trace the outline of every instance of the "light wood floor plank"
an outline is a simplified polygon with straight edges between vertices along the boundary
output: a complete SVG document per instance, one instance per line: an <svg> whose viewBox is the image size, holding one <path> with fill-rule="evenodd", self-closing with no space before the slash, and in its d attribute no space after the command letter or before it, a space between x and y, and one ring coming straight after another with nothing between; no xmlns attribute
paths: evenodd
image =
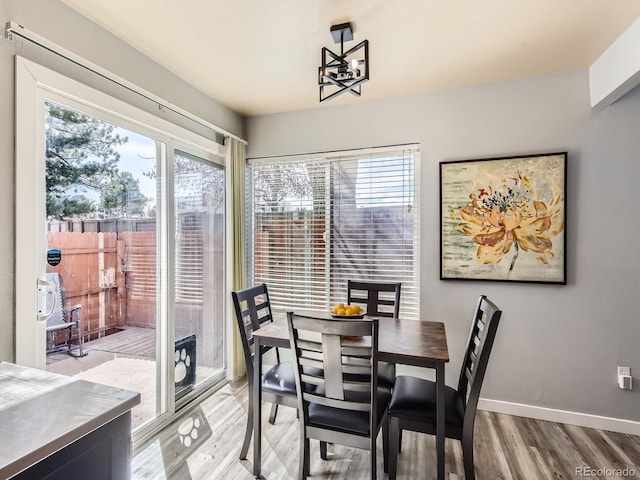
<svg viewBox="0 0 640 480"><path fill-rule="evenodd" d="M582 453L583 457L590 458L595 468L600 469L610 469L614 467L612 463L611 458L604 455L599 447L587 434L588 429L586 429L572 425L564 425L563 428L571 439L576 448ZM601 478L605 480L616 480L616 477L612 475L603 475Z"/></svg>
<svg viewBox="0 0 640 480"><path fill-rule="evenodd" d="M479 411L476 420L474 449L477 480L523 480L576 479L575 469L586 465L593 468L613 468L634 467L636 478L640 478L640 437L553 423L489 412ZM135 447L132 471L134 480L252 480L251 446L247 460L238 460L246 423L248 399L246 381L226 386L188 411L145 445ZM294 408L280 407L275 426L267 422L270 403L263 405L263 480L297 480L299 444L299 424ZM338 445L329 445L327 461L320 460L318 442L311 441L311 480L369 480L369 452ZM398 480L435 480L435 440L433 436L404 431L402 452L398 458ZM452 440L446 440L445 470L448 480L461 480L465 479L460 443ZM378 440L378 479L387 479L383 471L382 442L381 436ZM184 442L187 437L191 439L189 448Z"/></svg>
<svg viewBox="0 0 640 480"><path fill-rule="evenodd" d="M562 480L572 478L574 474L570 474L567 468L561 463L561 459L557 456L554 448L565 448L563 447L554 447L552 442L548 439L542 428L539 421L532 419L523 419L528 426L527 431L531 437L532 441L531 452L539 466L545 478Z"/></svg>
<svg viewBox="0 0 640 480"><path fill-rule="evenodd" d="M640 452L636 451L631 448L627 448L632 444L632 441L621 443L614 432L599 431L595 431L599 434L609 447L616 454L618 459L620 459L621 464L630 467L640 465Z"/></svg>
<svg viewBox="0 0 640 480"><path fill-rule="evenodd" d="M488 480L491 478L498 480L512 480L513 478L511 474L504 450L503 450L495 424L496 415L488 412L480 412L476 417L474 433L474 456L476 476L481 480L485 478ZM491 472L491 477L485 476L485 472Z"/></svg>
<svg viewBox="0 0 640 480"><path fill-rule="evenodd" d="M528 449L529 445L524 440L521 432L522 424L522 420L518 417L502 414L496 414L499 440L502 445L510 471L513 477L517 479L538 479L543 477L537 464L531 456Z"/></svg>

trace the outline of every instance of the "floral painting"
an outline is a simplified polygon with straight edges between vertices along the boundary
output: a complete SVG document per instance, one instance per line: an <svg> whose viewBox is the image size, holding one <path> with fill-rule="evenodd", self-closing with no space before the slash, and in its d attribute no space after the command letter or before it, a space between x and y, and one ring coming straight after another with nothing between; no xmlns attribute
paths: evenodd
<svg viewBox="0 0 640 480"><path fill-rule="evenodd" d="M440 163L441 213L441 278L556 283L565 284L565 219L566 153L560 153L515 157L445 162Z"/></svg>

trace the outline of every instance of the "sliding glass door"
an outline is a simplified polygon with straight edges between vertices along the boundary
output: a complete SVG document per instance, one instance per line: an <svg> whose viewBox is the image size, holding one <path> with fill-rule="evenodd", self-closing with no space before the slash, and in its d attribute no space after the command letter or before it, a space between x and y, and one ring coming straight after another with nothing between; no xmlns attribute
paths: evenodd
<svg viewBox="0 0 640 480"><path fill-rule="evenodd" d="M174 310L175 314L175 371L176 397L180 398L189 391L190 386L209 381L222 373L224 366L224 312L225 172L222 165L184 151L176 150L174 156L174 174L173 189L175 201L175 284Z"/></svg>
<svg viewBox="0 0 640 480"><path fill-rule="evenodd" d="M164 268L157 253L165 248L157 219L165 216L165 208L156 200L160 180L151 174L162 161L163 144L149 137L63 104L47 100L44 104L45 130L45 218L40 219L45 226L45 251L36 252L47 259L45 278L55 286L53 293L56 297L54 314L46 322L46 357L48 370L82 379L141 392L141 404L133 409L132 421L134 429L167 411L158 379L158 366L162 364L162 349L157 349L166 320L159 313L159 293L166 282L159 273Z"/></svg>
<svg viewBox="0 0 640 480"><path fill-rule="evenodd" d="M224 147L24 60L16 69L19 78L16 175L17 259L16 284L16 362L141 393L141 404L133 410L133 426L138 436L170 418L179 406L225 377L224 290L225 266L225 186Z"/></svg>

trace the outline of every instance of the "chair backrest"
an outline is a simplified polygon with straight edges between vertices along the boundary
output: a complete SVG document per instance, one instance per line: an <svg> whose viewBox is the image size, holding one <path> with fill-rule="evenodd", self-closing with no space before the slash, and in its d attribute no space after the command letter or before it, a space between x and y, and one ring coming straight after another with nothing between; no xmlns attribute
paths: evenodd
<svg viewBox="0 0 640 480"><path fill-rule="evenodd" d="M463 361L458 386L458 391L466 403L465 418L467 413L474 417L482 384L502 312L495 304L482 295L478 300Z"/></svg>
<svg viewBox="0 0 640 480"><path fill-rule="evenodd" d="M65 311L65 296L62 276L56 272L51 272L45 274L45 279L55 287L54 290L56 298L56 304L52 315L47 319L46 324L47 327L51 327L63 324L67 322ZM51 305L53 301L51 297L52 293L48 291L47 296L47 305Z"/></svg>
<svg viewBox="0 0 640 480"><path fill-rule="evenodd" d="M398 318L400 307L401 283L364 282L348 280L347 303L349 304L356 303L364 305L367 314L384 317Z"/></svg>
<svg viewBox="0 0 640 480"><path fill-rule="evenodd" d="M273 318L266 284L261 284L239 291L232 292L232 295L237 323L241 339L248 374L250 379L253 377L253 364L254 346L253 332L259 329L263 324L273 322ZM265 347L262 352L263 353L272 347Z"/></svg>
<svg viewBox="0 0 640 480"><path fill-rule="evenodd" d="M378 336L379 320L351 320L345 321L331 320L299 315L288 311L287 315L291 346L293 354L299 410L302 414L302 420L308 425L309 404L314 404L346 410L369 412L369 432L377 432L377 416L371 413L377 411L377 394L377 380ZM343 378L345 374L352 374L347 381Z"/></svg>

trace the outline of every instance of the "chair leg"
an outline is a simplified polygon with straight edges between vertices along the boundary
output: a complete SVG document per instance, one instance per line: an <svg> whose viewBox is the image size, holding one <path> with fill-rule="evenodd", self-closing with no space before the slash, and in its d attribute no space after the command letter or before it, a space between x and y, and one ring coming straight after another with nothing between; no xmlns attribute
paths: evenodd
<svg viewBox="0 0 640 480"><path fill-rule="evenodd" d="M327 454L327 442L321 441L320 442L320 456L322 460L326 460L328 459Z"/></svg>
<svg viewBox="0 0 640 480"><path fill-rule="evenodd" d="M240 453L239 458L242 460L246 459L252 435L253 429L253 390L251 384L249 384L248 389L249 393L248 412L247 422L245 434L243 444Z"/></svg>
<svg viewBox="0 0 640 480"><path fill-rule="evenodd" d="M70 325L67 329L68 333L67 337L67 344L68 352L67 352L70 356L72 353L72 348L71 350L72 343L71 345L72 335L72 325Z"/></svg>
<svg viewBox="0 0 640 480"><path fill-rule="evenodd" d="M399 434L401 431L399 428L399 422L397 417L389 416L389 461L388 476L389 480L395 480L397 473L397 460L399 448Z"/></svg>
<svg viewBox="0 0 640 480"><path fill-rule="evenodd" d="M85 354L83 350L83 340L80 328L79 322L77 320L76 323L76 329L78 337L78 343L79 357L81 357L85 356Z"/></svg>
<svg viewBox="0 0 640 480"><path fill-rule="evenodd" d="M371 473L370 476L371 480L377 480L377 455L376 442L376 438L372 434L370 441L370 469Z"/></svg>
<svg viewBox="0 0 640 480"><path fill-rule="evenodd" d="M401 428L398 433L398 453L401 453L402 443L403 432Z"/></svg>
<svg viewBox="0 0 640 480"><path fill-rule="evenodd" d="M74 353L71 349L71 333L69 336L69 344L68 342L69 347L68 354L73 357L80 358L85 356L89 353L85 353L83 349L83 342L82 337L79 326L77 324L76 329L78 333L78 342L77 353Z"/></svg>
<svg viewBox="0 0 640 480"><path fill-rule="evenodd" d="M272 406L269 418L269 423L273 425L275 422L278 408L278 404L274 402L272 405Z"/></svg>
<svg viewBox="0 0 640 480"><path fill-rule="evenodd" d="M309 439L305 436L303 431L301 431L300 440L299 472L299 480L305 480L309 474L310 466L310 458Z"/></svg>
<svg viewBox="0 0 640 480"><path fill-rule="evenodd" d="M383 443L383 462L384 472L387 473L389 472L389 422L388 416L382 427Z"/></svg>
<svg viewBox="0 0 640 480"><path fill-rule="evenodd" d="M463 437L461 441L462 445L463 455L463 461L465 473L465 480L475 480L474 462L473 447L473 432L463 432Z"/></svg>

